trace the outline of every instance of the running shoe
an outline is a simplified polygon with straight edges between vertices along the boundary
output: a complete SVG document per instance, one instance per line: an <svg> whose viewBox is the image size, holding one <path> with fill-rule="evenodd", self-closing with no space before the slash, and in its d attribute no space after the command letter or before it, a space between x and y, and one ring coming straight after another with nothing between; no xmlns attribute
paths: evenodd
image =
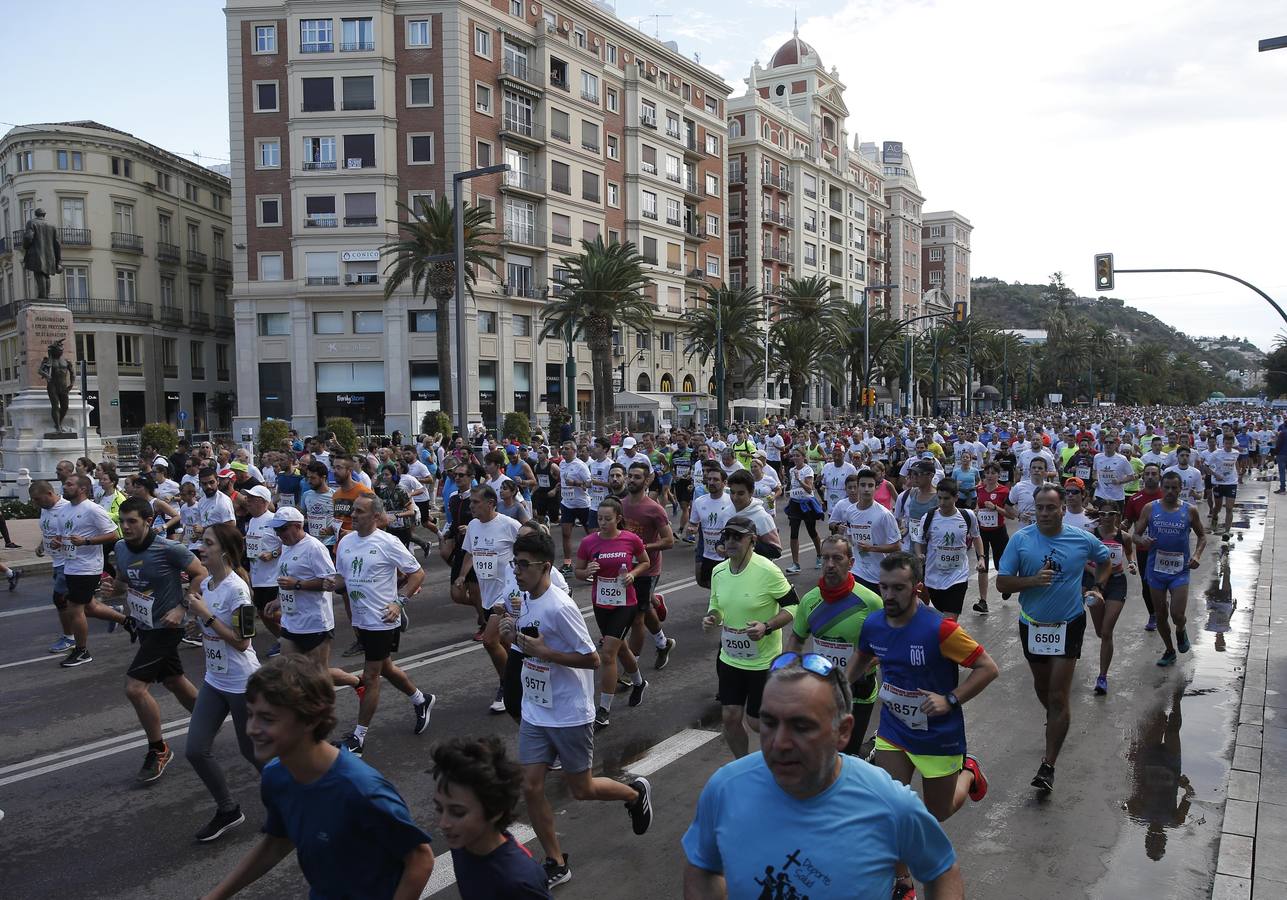
<svg viewBox="0 0 1287 900"><path fill-rule="evenodd" d="M667 638L665 646L657 649L654 665L654 669L659 671L665 668L668 663L670 653L675 648L677 641L672 638Z"/></svg>
<svg viewBox="0 0 1287 900"><path fill-rule="evenodd" d="M1099 696L1104 696L1108 694L1108 683L1106 675L1099 675L1096 680L1094 689L1094 693Z"/></svg>
<svg viewBox="0 0 1287 900"><path fill-rule="evenodd" d="M69 650L75 647L75 639L66 635L62 635L57 638L55 642L49 646L48 653L65 653Z"/></svg>
<svg viewBox="0 0 1287 900"><path fill-rule="evenodd" d="M568 865L568 855L563 853L563 861L561 865L551 858L546 858L543 865L547 881L547 889L566 883L571 880L572 874Z"/></svg>
<svg viewBox="0 0 1287 900"><path fill-rule="evenodd" d="M480 624L472 637L473 642L480 642L483 640L485 628L485 624Z"/></svg>
<svg viewBox="0 0 1287 900"><path fill-rule="evenodd" d="M230 829L244 822L246 817L239 806L228 812L216 812L215 816L201 829L195 835L196 840L200 842L211 842L217 839Z"/></svg>
<svg viewBox="0 0 1287 900"><path fill-rule="evenodd" d="M1156 631L1157 628L1156 615L1150 614L1144 628L1146 631L1151 632Z"/></svg>
<svg viewBox="0 0 1287 900"><path fill-rule="evenodd" d="M914 884L909 876L895 880L894 888L891 896L893 900L916 900L917 896Z"/></svg>
<svg viewBox="0 0 1287 900"><path fill-rule="evenodd" d="M615 693L619 693L632 687L633 687L633 683L625 672L622 671L617 680Z"/></svg>
<svg viewBox="0 0 1287 900"><path fill-rule="evenodd" d="M547 767L549 771L563 771L563 765L561 759L556 755L553 761Z"/></svg>
<svg viewBox="0 0 1287 900"><path fill-rule="evenodd" d="M424 701L414 706L415 718L414 734L418 735L423 733L427 728L429 724L432 708L436 703L436 694L428 694Z"/></svg>
<svg viewBox="0 0 1287 900"><path fill-rule="evenodd" d="M493 701L489 707L489 713L494 714L504 713L506 710L504 700L504 690L503 685L498 687Z"/></svg>
<svg viewBox="0 0 1287 900"><path fill-rule="evenodd" d="M1055 776L1055 771L1054 767L1043 760L1039 768L1037 773L1032 780L1031 784L1046 794L1052 793Z"/></svg>
<svg viewBox="0 0 1287 900"><path fill-rule="evenodd" d="M560 568L560 572L564 577L566 579L570 579L574 577L573 567L569 564L565 564Z"/></svg>
<svg viewBox="0 0 1287 900"><path fill-rule="evenodd" d="M786 567L785 574L792 575L798 574L801 572L801 568L799 564L794 564L794 563Z"/></svg>
<svg viewBox="0 0 1287 900"><path fill-rule="evenodd" d="M1187 634L1187 629L1180 629L1177 639L1177 648L1179 653L1188 653L1191 649L1191 645L1189 637Z"/></svg>
<svg viewBox="0 0 1287 900"><path fill-rule="evenodd" d="M1166 667L1173 666L1177 659L1177 653L1173 650L1167 650L1158 660L1156 664L1159 667Z"/></svg>
<svg viewBox="0 0 1287 900"><path fill-rule="evenodd" d="M13 550L16 549L21 549L21 545L19 545L10 541L5 541L5 549Z"/></svg>
<svg viewBox="0 0 1287 900"><path fill-rule="evenodd" d="M276 640L268 650L267 655L270 658L277 656L281 653L281 645L280 640Z"/></svg>
<svg viewBox="0 0 1287 900"><path fill-rule="evenodd" d="M632 685L630 696L628 700L628 706L633 707L639 706L642 702L645 688L648 686L648 681L644 680L639 685Z"/></svg>
<svg viewBox="0 0 1287 900"><path fill-rule="evenodd" d="M7 576L8 586L9 591L11 592L15 591L19 580L22 576L22 571L17 569L10 569Z"/></svg>
<svg viewBox="0 0 1287 900"><path fill-rule="evenodd" d="M653 606L659 621L665 623L668 613L663 594L655 593L653 599Z"/></svg>
<svg viewBox="0 0 1287 900"><path fill-rule="evenodd" d="M173 757L173 752L167 743L161 751L148 748L144 762L136 777L138 783L149 783L159 779Z"/></svg>
<svg viewBox="0 0 1287 900"><path fill-rule="evenodd" d="M1287 489L1283 489L1279 488L1281 489L1276 489L1272 492L1275 494L1287 494Z"/></svg>
<svg viewBox="0 0 1287 900"><path fill-rule="evenodd" d="M969 796L972 801L979 802L986 796L988 789L988 780L982 771L981 766L977 758L971 754L965 754L963 767L973 775L973 783L969 791Z"/></svg>
<svg viewBox="0 0 1287 900"><path fill-rule="evenodd" d="M644 835L648 830L653 820L653 811L651 801L651 785L645 777L638 777L629 784L639 793L636 800L626 805L627 810L631 818L633 830L636 835Z"/></svg>
<svg viewBox="0 0 1287 900"><path fill-rule="evenodd" d="M356 640L342 653L342 657L348 658L364 654L365 650L361 640Z"/></svg>
<svg viewBox="0 0 1287 900"><path fill-rule="evenodd" d="M986 600L981 599L972 605L972 609L977 613L985 615L989 613L989 608Z"/></svg>
<svg viewBox="0 0 1287 900"><path fill-rule="evenodd" d="M181 644L191 647L203 647L203 641L190 635L185 635L181 640Z"/></svg>
<svg viewBox="0 0 1287 900"><path fill-rule="evenodd" d="M67 668L76 667L91 662L93 658L89 653L87 649L79 649L73 646L64 659L60 662L60 666Z"/></svg>
<svg viewBox="0 0 1287 900"><path fill-rule="evenodd" d="M594 724L596 732L608 727L610 723L609 711L603 707L597 707L595 714Z"/></svg>
<svg viewBox="0 0 1287 900"><path fill-rule="evenodd" d="M359 739L354 732L350 732L337 741L333 741L332 744L341 749L347 750L354 755L361 758L364 752L364 741Z"/></svg>

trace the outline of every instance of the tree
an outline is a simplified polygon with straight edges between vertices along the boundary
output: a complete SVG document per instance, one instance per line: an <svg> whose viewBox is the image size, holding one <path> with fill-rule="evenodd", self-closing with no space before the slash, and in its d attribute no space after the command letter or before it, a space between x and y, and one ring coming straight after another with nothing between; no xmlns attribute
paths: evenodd
<svg viewBox="0 0 1287 900"><path fill-rule="evenodd" d="M455 249L455 216L453 207L444 197L440 197L433 206L420 198L418 211L402 203L396 205L406 213L406 220L390 220L398 226L400 238L383 245L380 252L387 258L384 296L386 301L400 288L409 283L411 292L420 296L426 305L432 297L436 310L436 351L442 408L450 416L454 411L454 369L463 366L465 361L453 358L450 301L455 297L456 267L453 260L431 261L429 257L451 255ZM463 211L465 274L466 291L473 297L478 270L483 269L495 275L494 263L502 258L492 242L498 233L490 227L492 216L490 209L465 202Z"/></svg>
<svg viewBox="0 0 1287 900"><path fill-rule="evenodd" d="M842 313L841 303L830 282L825 276L812 276L804 279L789 278L782 282L781 307L775 322L770 326L771 368L787 380L792 392L790 415L798 415L810 379L820 375L838 380L843 379L843 361L835 352Z"/></svg>
<svg viewBox="0 0 1287 900"><path fill-rule="evenodd" d="M706 284L706 303L686 313L681 335L685 342L684 351L688 361L697 356L703 366L713 364L718 343L722 343L724 387L724 397L731 398L734 371L740 369L747 384L753 384L763 376L761 364L764 351L764 319L763 299L758 289L751 287L736 289L722 283L718 289Z"/></svg>
<svg viewBox="0 0 1287 900"><path fill-rule="evenodd" d="M146 423L140 431L140 447L149 446L159 455L168 456L174 453L177 446L178 438L177 430L170 423Z"/></svg>
<svg viewBox="0 0 1287 900"><path fill-rule="evenodd" d="M653 306L643 295L649 282L642 257L631 242L605 244L601 236L592 241L581 241L582 253L561 258L560 263L567 271L561 292L541 312L543 324L539 339L563 338L570 323L573 339L584 338L592 357L592 367L594 426L601 431L605 428L611 410L612 368L612 332L618 324L640 331L650 331L653 319Z"/></svg>
<svg viewBox="0 0 1287 900"><path fill-rule="evenodd" d="M1287 343L1281 343L1267 356L1265 364L1265 378L1268 396L1272 399L1281 397L1287 393Z"/></svg>
<svg viewBox="0 0 1287 900"><path fill-rule="evenodd" d="M261 422L258 435L259 443L259 452L263 453L267 451L280 451L288 449L289 428L286 421L279 419L272 419Z"/></svg>
<svg viewBox="0 0 1287 900"><path fill-rule="evenodd" d="M351 419L347 417L331 417L326 420L325 429L333 433L337 442L349 454L357 453L358 439L354 425Z"/></svg>
<svg viewBox="0 0 1287 900"><path fill-rule="evenodd" d="M900 329L897 323L883 316L867 318L862 305L846 305L840 314L837 328L839 349L849 376L849 389L852 410L859 409L860 392L864 379L863 367L865 355L870 354L870 388L884 381L886 372L892 367L896 371L901 362L900 355L903 344L896 336ZM864 344L864 335L869 320L871 332L869 343Z"/></svg>

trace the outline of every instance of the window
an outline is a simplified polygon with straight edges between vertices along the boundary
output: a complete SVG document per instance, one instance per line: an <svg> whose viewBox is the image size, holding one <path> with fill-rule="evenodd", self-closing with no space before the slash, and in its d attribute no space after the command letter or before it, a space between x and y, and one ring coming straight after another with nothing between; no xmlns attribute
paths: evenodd
<svg viewBox="0 0 1287 900"><path fill-rule="evenodd" d="M187 246L190 251L199 251L200 247L200 233L199 224L190 221L187 225ZM132 222L132 207L130 218Z"/></svg>
<svg viewBox="0 0 1287 900"><path fill-rule="evenodd" d="M663 351L674 351L674 332L662 331L660 334L660 349Z"/></svg>
<svg viewBox="0 0 1287 900"><path fill-rule="evenodd" d="M718 156L720 152L719 136L709 133L705 135L705 149L707 154Z"/></svg>
<svg viewBox="0 0 1287 900"><path fill-rule="evenodd" d="M117 203L113 203L113 219L114 229L112 230L125 234L135 234L134 223L134 208L131 204Z"/></svg>
<svg viewBox="0 0 1287 900"><path fill-rule="evenodd" d="M307 285L335 285L339 283L338 256L335 252L305 252L306 275L305 280Z"/></svg>
<svg viewBox="0 0 1287 900"><path fill-rule="evenodd" d="M383 333L383 312L379 310L371 310L367 311L353 311L353 330L355 334L378 334Z"/></svg>
<svg viewBox="0 0 1287 900"><path fill-rule="evenodd" d="M657 239L643 235L641 243L641 255L646 263L654 265L658 264L657 245Z"/></svg>
<svg viewBox="0 0 1287 900"><path fill-rule="evenodd" d="M123 367L142 368L142 343L140 335L116 334L118 363Z"/></svg>
<svg viewBox="0 0 1287 900"><path fill-rule="evenodd" d="M34 167L34 151L18 151L16 155L17 161L17 169L19 173L32 170ZM113 157L113 174L119 174L116 170L117 166L117 160Z"/></svg>
<svg viewBox="0 0 1287 900"><path fill-rule="evenodd" d="M157 188L167 193L173 193L172 180L170 175L159 170L156 173L156 182Z"/></svg>
<svg viewBox="0 0 1287 900"><path fill-rule="evenodd" d="M258 143L258 157L257 168L264 169L280 168L280 139L260 139Z"/></svg>
<svg viewBox="0 0 1287 900"><path fill-rule="evenodd" d="M408 79L408 106L428 107L433 105L433 75L413 76ZM490 98L487 105L490 106Z"/></svg>
<svg viewBox="0 0 1287 900"><path fill-rule="evenodd" d="M372 192L365 192L361 193L348 193L344 194L345 206L345 216L344 225L349 226L373 226L378 224L376 205L376 194Z"/></svg>
<svg viewBox="0 0 1287 900"><path fill-rule="evenodd" d="M607 187L607 202L609 206L616 207L620 206L619 191L619 186L615 183L608 182Z"/></svg>
<svg viewBox="0 0 1287 900"><path fill-rule="evenodd" d="M618 136L609 134L606 138L607 154L608 158L613 159L619 159L620 154L619 147L619 140Z"/></svg>
<svg viewBox="0 0 1287 900"><path fill-rule="evenodd" d="M712 254L707 254L706 259L706 275L714 277L719 277L721 273L721 262L720 257Z"/></svg>
<svg viewBox="0 0 1287 900"><path fill-rule="evenodd" d="M374 49L373 19L369 18L348 18L342 19L341 51L368 51Z"/></svg>
<svg viewBox="0 0 1287 900"><path fill-rule="evenodd" d="M132 161L121 157L111 157L111 171L113 175L121 176L127 178L132 178ZM19 160L19 171L23 171L23 158L26 157L26 169L32 168L31 157L31 151L26 151L18 154Z"/></svg>
<svg viewBox="0 0 1287 900"><path fill-rule="evenodd" d="M63 228L83 229L85 225L85 213L84 198L62 198L60 203L61 209L61 224ZM0 236L8 232L7 220L5 232L0 232Z"/></svg>
<svg viewBox="0 0 1287 900"><path fill-rule="evenodd" d="M477 325L479 334L494 334L497 332L496 315L495 311L482 310L477 311Z"/></svg>
<svg viewBox="0 0 1287 900"><path fill-rule="evenodd" d="M560 193L567 194L571 194L570 181L570 168L567 164L557 161L551 161L551 189Z"/></svg>
<svg viewBox="0 0 1287 900"><path fill-rule="evenodd" d="M255 54L272 54L277 52L277 38L276 25L255 25Z"/></svg>
<svg viewBox="0 0 1287 900"><path fill-rule="evenodd" d="M116 269L116 289L118 302L125 304L133 304L136 300L136 272L131 269Z"/></svg>
<svg viewBox="0 0 1287 900"><path fill-rule="evenodd" d="M680 183L682 178L681 173L681 162L679 157L667 153L665 159L666 177L676 183Z"/></svg>
<svg viewBox="0 0 1287 900"><path fill-rule="evenodd" d="M319 77L309 78L302 78L302 112L331 111L335 109L334 100L334 79L330 77Z"/></svg>
<svg viewBox="0 0 1287 900"><path fill-rule="evenodd" d="M410 19L406 21L408 47L421 48L427 48L432 46L430 24L429 19Z"/></svg>
<svg viewBox="0 0 1287 900"><path fill-rule="evenodd" d="M680 203L677 199L671 198L667 198L666 202L667 210L667 223L673 225L679 225L681 220L681 212L682 208Z"/></svg>
<svg viewBox="0 0 1287 900"><path fill-rule="evenodd" d="M644 218L657 219L657 195L649 191L641 191L641 202Z"/></svg>
<svg viewBox="0 0 1287 900"><path fill-rule="evenodd" d="M435 333L437 329L437 319L436 310L428 310L414 309L408 311L408 330L414 333Z"/></svg>
<svg viewBox="0 0 1287 900"><path fill-rule="evenodd" d="M557 14L547 9L542 13L546 24L547 31L552 32L558 32L558 23Z"/></svg>
<svg viewBox="0 0 1287 900"><path fill-rule="evenodd" d="M706 232L708 236L719 236L721 225L720 219L717 215L711 214L706 214Z"/></svg>
<svg viewBox="0 0 1287 900"><path fill-rule="evenodd" d="M333 24L331 19L305 19L300 21L300 53L309 53L331 52L334 48L333 39Z"/></svg>
<svg viewBox="0 0 1287 900"><path fill-rule="evenodd" d="M258 313L258 332L260 336L285 336L290 334L289 314L284 312L277 312L273 313Z"/></svg>
<svg viewBox="0 0 1287 900"><path fill-rule="evenodd" d="M512 327L512 332L514 337L531 337L531 316L520 314L514 314L511 319Z"/></svg>
<svg viewBox="0 0 1287 900"><path fill-rule="evenodd" d="M803 255L805 264L812 266L817 266L817 246L809 242L805 242Z"/></svg>
<svg viewBox="0 0 1287 900"><path fill-rule="evenodd" d="M476 164L479 168L490 166L492 163L493 149L492 144L481 140L477 142L476 153Z"/></svg>
<svg viewBox="0 0 1287 900"><path fill-rule="evenodd" d="M173 243L172 222L171 217L163 212L158 215L158 240L165 243Z"/></svg>
<svg viewBox="0 0 1287 900"><path fill-rule="evenodd" d="M677 139L681 137L680 122L679 117L673 113L666 111L666 130L667 136Z"/></svg>
<svg viewBox="0 0 1287 900"><path fill-rule="evenodd" d="M655 129L657 120L657 112L655 103L648 100L641 100L641 119L642 123Z"/></svg>
<svg viewBox="0 0 1287 900"><path fill-rule="evenodd" d="M606 105L608 110L612 112L618 112L619 106L618 94L615 89L609 88L606 91Z"/></svg>
<svg viewBox="0 0 1287 900"><path fill-rule="evenodd" d="M161 306L164 308L176 308L175 295L175 278L168 276L160 279L160 294Z"/></svg>
<svg viewBox="0 0 1287 900"><path fill-rule="evenodd" d="M581 89L583 99L596 104L599 102L599 78L591 72L586 71L582 71L582 84Z"/></svg>
<svg viewBox="0 0 1287 900"><path fill-rule="evenodd" d="M490 59L492 54L492 35L489 30L479 27L475 27L474 34L474 54Z"/></svg>
<svg viewBox="0 0 1287 900"><path fill-rule="evenodd" d="M579 48L586 49L588 42L588 34L587 30L584 26L576 25L573 30L575 43Z"/></svg>
<svg viewBox="0 0 1287 900"><path fill-rule="evenodd" d="M600 201L599 182L599 177L597 173L587 170L583 170L582 175L582 196L583 200L597 203Z"/></svg>
<svg viewBox="0 0 1287 900"><path fill-rule="evenodd" d="M706 173L705 178L705 187L707 196L719 196L719 177L710 173Z"/></svg>
<svg viewBox="0 0 1287 900"><path fill-rule="evenodd" d="M345 168L369 168L375 166L375 138L374 134L350 134L343 136L344 148Z"/></svg>
<svg viewBox="0 0 1287 900"><path fill-rule="evenodd" d="M480 84L475 84L475 110L486 115L492 115L492 92L490 87Z"/></svg>
<svg viewBox="0 0 1287 900"><path fill-rule="evenodd" d="M929 259L932 261L942 261L943 257L943 249L938 247L929 248Z"/></svg>
<svg viewBox="0 0 1287 900"><path fill-rule="evenodd" d="M303 142L303 166L304 170L336 169L336 145L335 138L330 136L323 137L304 137Z"/></svg>
<svg viewBox="0 0 1287 900"><path fill-rule="evenodd" d="M69 170L76 171L83 171L83 154L79 151L57 150L57 169L65 171Z"/></svg>
<svg viewBox="0 0 1287 900"><path fill-rule="evenodd" d="M264 281L282 281L284 277L283 266L283 255L279 253L264 253L259 256L260 265L259 280Z"/></svg>
<svg viewBox="0 0 1287 900"><path fill-rule="evenodd" d="M199 203L200 196L199 187L194 184L185 182L184 185L186 199L193 203Z"/></svg>
<svg viewBox="0 0 1287 900"><path fill-rule="evenodd" d="M90 365L94 365L96 361L95 337L93 333L78 332L75 336L76 340L76 357L85 361Z"/></svg>
<svg viewBox="0 0 1287 900"><path fill-rule="evenodd" d="M269 82L255 82L254 86L255 96L254 112L279 112L278 97L278 85L276 81Z"/></svg>
<svg viewBox="0 0 1287 900"><path fill-rule="evenodd" d="M553 242L561 245L570 246L572 242L571 235L571 221L569 216L552 212L551 217L551 237Z"/></svg>
<svg viewBox="0 0 1287 900"><path fill-rule="evenodd" d="M570 142L571 138L570 118L567 112L555 108L551 108L550 113L550 120L551 136L565 142Z"/></svg>
<svg viewBox="0 0 1287 900"><path fill-rule="evenodd" d="M705 109L708 114L718 117L719 111L718 101L714 97L707 96L705 99Z"/></svg>
<svg viewBox="0 0 1287 900"><path fill-rule="evenodd" d="M593 122L586 120L582 122L582 131L581 142L583 149L597 154L600 152L599 131L599 126Z"/></svg>
<svg viewBox="0 0 1287 900"><path fill-rule="evenodd" d="M523 0L510 0L509 7L510 15L522 19L524 19Z"/></svg>
<svg viewBox="0 0 1287 900"><path fill-rule="evenodd" d="M177 348L178 340L173 338L161 338L161 356L162 366L166 369L177 369ZM176 377L172 375L169 377Z"/></svg>
<svg viewBox="0 0 1287 900"><path fill-rule="evenodd" d="M929 227L929 238L939 238L943 237L943 227L940 225L934 225Z"/></svg>
<svg viewBox="0 0 1287 900"><path fill-rule="evenodd" d="M84 266L65 266L63 271L64 285L64 293L67 298L73 298L84 299L89 297L88 286L88 268Z"/></svg>
<svg viewBox="0 0 1287 900"><path fill-rule="evenodd" d="M342 78L342 105L344 110L375 110L374 76L347 76Z"/></svg>
<svg viewBox="0 0 1287 900"><path fill-rule="evenodd" d="M305 227L324 227L333 228L338 226L338 220L336 214L336 201L333 195L326 196L310 196L305 198L306 216L304 223Z"/></svg>

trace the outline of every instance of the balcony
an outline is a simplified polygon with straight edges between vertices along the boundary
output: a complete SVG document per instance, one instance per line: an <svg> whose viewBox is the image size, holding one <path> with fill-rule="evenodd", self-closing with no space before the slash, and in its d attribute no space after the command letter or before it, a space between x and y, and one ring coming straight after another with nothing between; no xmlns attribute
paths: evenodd
<svg viewBox="0 0 1287 900"><path fill-rule="evenodd" d="M208 330L210 325L210 319L209 314L201 311L190 309L188 317L191 328L199 328L204 330Z"/></svg>
<svg viewBox="0 0 1287 900"><path fill-rule="evenodd" d="M833 231L827 236L831 243L842 244L844 241L843 232Z"/></svg>
<svg viewBox="0 0 1287 900"><path fill-rule="evenodd" d="M777 175L770 175L764 179L765 184L769 185L786 192L792 191L793 187L789 176L779 174Z"/></svg>
<svg viewBox="0 0 1287 900"><path fill-rule="evenodd" d="M500 135L501 139L509 139L520 140L535 144L542 144L544 140L544 132L542 127L520 118L504 117L501 124Z"/></svg>
<svg viewBox="0 0 1287 900"><path fill-rule="evenodd" d="M795 223L792 216L769 209L765 209L762 214L762 220L785 228L793 228Z"/></svg>
<svg viewBox="0 0 1287 900"><path fill-rule="evenodd" d="M339 48L341 52L357 52L370 51L374 50L374 39L366 40L347 42L342 42Z"/></svg>
<svg viewBox="0 0 1287 900"><path fill-rule="evenodd" d="M843 267L839 264L834 263L829 265L829 271L831 275L837 276L841 276L843 273Z"/></svg>
<svg viewBox="0 0 1287 900"><path fill-rule="evenodd" d="M504 296L534 299L541 297L543 289L529 278L527 279L508 280L502 285Z"/></svg>
<svg viewBox="0 0 1287 900"><path fill-rule="evenodd" d="M704 226L694 223L685 223L684 230L687 240L704 241L707 237Z"/></svg>
<svg viewBox="0 0 1287 900"><path fill-rule="evenodd" d="M235 325L233 317L225 315L215 314L213 317L213 327L216 332L233 332Z"/></svg>
<svg viewBox="0 0 1287 900"><path fill-rule="evenodd" d="M204 367L199 365L193 364L191 368L191 376L193 380L204 380L206 376Z"/></svg>
<svg viewBox="0 0 1287 900"><path fill-rule="evenodd" d="M66 299L66 305L74 314L78 314L86 318L98 318L121 319L149 322L153 320L153 308L151 304L128 300L122 300L114 298L73 298Z"/></svg>
<svg viewBox="0 0 1287 900"><path fill-rule="evenodd" d="M339 275L334 276L307 276L305 280L306 286L333 286L339 284Z"/></svg>
<svg viewBox="0 0 1287 900"><path fill-rule="evenodd" d="M231 261L225 258L219 256L215 256L212 261L212 270L215 275L228 277L232 276Z"/></svg>
<svg viewBox="0 0 1287 900"><path fill-rule="evenodd" d="M323 53L329 53L334 51L334 43L330 41L324 42L301 42L299 50L300 54Z"/></svg>
<svg viewBox="0 0 1287 900"><path fill-rule="evenodd" d="M65 227L59 229L61 243L65 246L80 246L87 247L91 245L91 230L83 228L69 228Z"/></svg>
<svg viewBox="0 0 1287 900"><path fill-rule="evenodd" d="M793 251L773 246L763 245L761 254L764 259L777 261L788 265L792 265L794 261Z"/></svg>
<svg viewBox="0 0 1287 900"><path fill-rule="evenodd" d="M379 225L378 217L374 216L346 216L344 218L344 225L347 227L370 227Z"/></svg>
<svg viewBox="0 0 1287 900"><path fill-rule="evenodd" d="M729 243L729 255L731 259L741 259L746 257L746 250L745 246L739 243Z"/></svg>
<svg viewBox="0 0 1287 900"><path fill-rule="evenodd" d="M196 269L205 269L208 265L208 256L203 252L191 249L187 250L187 264L189 268Z"/></svg>
<svg viewBox="0 0 1287 900"><path fill-rule="evenodd" d="M566 92L570 92L570 86L565 76L560 75L554 72L551 72L549 83L553 87L557 88Z"/></svg>
<svg viewBox="0 0 1287 900"><path fill-rule="evenodd" d="M177 264L181 258L180 246L171 243L159 241L157 244L156 255L158 262Z"/></svg>
<svg viewBox="0 0 1287 900"><path fill-rule="evenodd" d="M745 184L747 180L746 171L742 169L738 169L730 168L728 172L728 184L735 185Z"/></svg>
<svg viewBox="0 0 1287 900"><path fill-rule="evenodd" d="M745 220L746 216L746 208L739 208L737 209L730 209L728 215L730 220L737 221Z"/></svg>
<svg viewBox="0 0 1287 900"><path fill-rule="evenodd" d="M543 194L544 186L544 180L543 176L515 170L511 170L504 173L501 185L502 189L510 189L535 194Z"/></svg>
<svg viewBox="0 0 1287 900"><path fill-rule="evenodd" d="M585 101L597 105L600 103L600 97L598 93L587 91L583 89L581 92L581 98Z"/></svg>
<svg viewBox="0 0 1287 900"><path fill-rule="evenodd" d="M183 317L181 309L177 307L163 304L158 308L160 321L165 324L178 325L183 325Z"/></svg>
<svg viewBox="0 0 1287 900"><path fill-rule="evenodd" d="M557 232L551 234L551 243L567 246L572 246L572 238L570 234L565 234Z"/></svg>
<svg viewBox="0 0 1287 900"><path fill-rule="evenodd" d="M703 197L702 191L694 177L686 177L683 183L683 189L686 194L699 199Z"/></svg>
<svg viewBox="0 0 1287 900"><path fill-rule="evenodd" d="M544 88L544 82L543 73L529 65L526 60L507 57L502 61L500 78L514 80L535 88Z"/></svg>
<svg viewBox="0 0 1287 900"><path fill-rule="evenodd" d="M307 217L302 225L307 228L334 228L338 227L338 217L334 214L312 214Z"/></svg>
<svg viewBox="0 0 1287 900"><path fill-rule="evenodd" d="M802 224L805 230L812 233L817 233L818 229L816 220L805 220Z"/></svg>
<svg viewBox="0 0 1287 900"><path fill-rule="evenodd" d="M304 161L302 167L304 171L336 170L337 164L335 160L314 160L312 161Z"/></svg>
<svg viewBox="0 0 1287 900"><path fill-rule="evenodd" d="M143 253L143 240L141 236L136 234L120 232L111 232L111 245L113 250L139 254Z"/></svg>
<svg viewBox="0 0 1287 900"><path fill-rule="evenodd" d="M350 286L367 285L375 285L379 283L379 274L374 272L354 272L346 274L345 279L345 283Z"/></svg>
<svg viewBox="0 0 1287 900"><path fill-rule="evenodd" d="M839 213L843 211L843 204L842 200L833 198L828 201L829 208Z"/></svg>
<svg viewBox="0 0 1287 900"><path fill-rule="evenodd" d="M641 161L640 166L642 172L648 174L656 176L659 173L655 163L645 162L647 161Z"/></svg>
<svg viewBox="0 0 1287 900"><path fill-rule="evenodd" d="M506 242L519 244L530 247L545 247L545 238L544 231L531 225L507 223L503 227L502 239Z"/></svg>

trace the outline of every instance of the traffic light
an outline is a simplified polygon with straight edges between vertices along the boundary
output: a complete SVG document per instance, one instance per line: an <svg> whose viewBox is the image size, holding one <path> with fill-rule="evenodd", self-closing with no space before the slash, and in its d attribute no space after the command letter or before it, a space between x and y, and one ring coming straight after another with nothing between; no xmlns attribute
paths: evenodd
<svg viewBox="0 0 1287 900"><path fill-rule="evenodd" d="M967 318L967 304L961 300L953 304L953 321L959 323L964 323Z"/></svg>
<svg viewBox="0 0 1287 900"><path fill-rule="evenodd" d="M1114 289L1114 271L1113 255L1108 253L1094 255L1095 271L1095 284L1096 290L1103 291Z"/></svg>

